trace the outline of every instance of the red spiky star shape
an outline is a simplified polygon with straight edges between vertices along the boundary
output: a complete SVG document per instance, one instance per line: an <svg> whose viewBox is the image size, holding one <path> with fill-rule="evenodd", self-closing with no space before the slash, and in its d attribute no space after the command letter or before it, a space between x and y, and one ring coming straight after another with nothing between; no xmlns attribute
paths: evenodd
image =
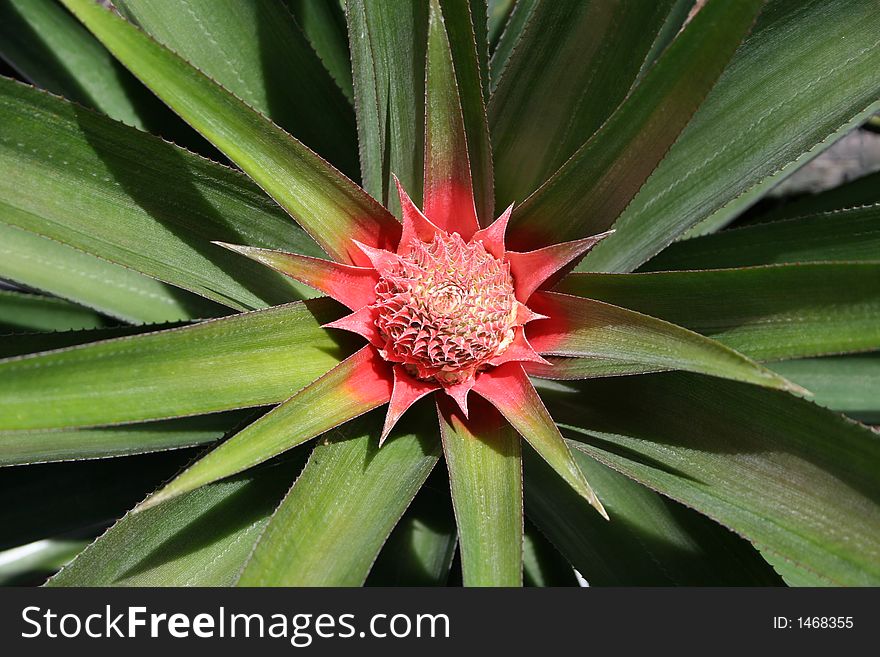
<svg viewBox="0 0 880 657"><path fill-rule="evenodd" d="M266 257L261 249L223 245L271 265L344 304L353 312L325 326L357 333L370 344L355 356L376 373L373 385L380 387L391 381L389 407L379 444L383 443L396 422L413 403L430 392L441 391L453 399L467 419L469 392L473 391L496 405L499 396L510 395L510 375L524 375L521 363L548 363L531 345L527 336L528 324L548 318L529 309L528 302L535 291L574 264L608 233L527 252L506 250L505 235L512 205L488 227L480 229L470 190L426 188L426 207L435 209L423 214L395 178L402 210L403 226L395 250L385 250L352 240L365 265L356 266L285 253L283 265ZM393 243L386 235L374 243Z"/></svg>

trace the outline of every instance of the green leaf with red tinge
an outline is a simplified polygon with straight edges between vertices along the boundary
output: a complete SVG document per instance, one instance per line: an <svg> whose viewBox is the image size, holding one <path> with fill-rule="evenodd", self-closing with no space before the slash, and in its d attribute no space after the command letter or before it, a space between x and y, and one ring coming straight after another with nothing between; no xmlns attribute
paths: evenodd
<svg viewBox="0 0 880 657"><path fill-rule="evenodd" d="M375 287L379 280L378 274L374 268L349 266L323 259L309 257L283 251L228 244L221 242L215 242L220 246L241 254L305 284L333 298L355 311L376 301Z"/></svg>
<svg viewBox="0 0 880 657"><path fill-rule="evenodd" d="M66 349L0 361L0 430L33 430L97 426L200 414L280 402L336 365L350 350L350 342L320 326L339 317L341 308L326 298L208 321L191 326L82 345Z"/></svg>
<svg viewBox="0 0 880 657"><path fill-rule="evenodd" d="M737 352L711 339L665 321L630 310L591 299L548 292L538 292L530 299L530 309L549 318L531 323L527 329L528 340L540 354L583 358L608 359L660 369L677 369L737 380L768 387L804 393L802 389ZM529 365L529 373L553 375L553 366Z"/></svg>
<svg viewBox="0 0 880 657"><path fill-rule="evenodd" d="M609 118L546 183L516 209L511 219L511 242L514 247L521 243L544 244L575 239L606 230L612 226L654 170L714 85L736 49L748 33L763 4L763 0L742 0L738 2L710 0L672 42L635 88Z"/></svg>
<svg viewBox="0 0 880 657"><path fill-rule="evenodd" d="M390 368L378 355L373 347L367 345L324 375L308 385L271 411L210 452L188 468L142 504L138 510L146 509L204 485L236 474L267 460L389 401L392 389Z"/></svg>
<svg viewBox="0 0 880 657"><path fill-rule="evenodd" d="M570 486L607 518L604 508L594 492L575 463L571 454L554 422L524 371L520 363L508 363L493 369L490 376L479 376L472 391L489 401Z"/></svg>
<svg viewBox="0 0 880 657"><path fill-rule="evenodd" d="M426 69L425 161L424 170L423 204L424 214L440 228L449 232L458 232L467 240L480 227L476 214L468 153L468 144L456 74L439 0L431 0L430 7Z"/></svg>
<svg viewBox="0 0 880 657"><path fill-rule="evenodd" d="M489 116L495 160L496 200L499 207L505 207L512 202L520 203L555 171L602 125L624 98L632 85L642 63L673 1L661 0L649 3L570 0L541 0L537 3L525 2L514 10L511 26L501 40L509 43L524 20L526 24L510 49L499 50L493 58L494 77L497 81L489 106ZM569 217L553 217L553 223L563 223ZM502 52L510 56L503 62ZM499 66L504 71L498 79Z"/></svg>
<svg viewBox="0 0 880 657"><path fill-rule="evenodd" d="M464 586L521 586L523 566L523 533L522 466L519 434L487 401L473 398L469 402L469 419L465 419L449 398L437 398L442 440L449 476L459 536Z"/></svg>
<svg viewBox="0 0 880 657"><path fill-rule="evenodd" d="M381 420L374 415L341 428L314 450L308 464L270 520L238 581L239 586L359 586L363 584L376 557L395 525L427 478L438 459L440 450L435 430L424 430L428 413L421 412L405 419L382 447L377 447Z"/></svg>
<svg viewBox="0 0 880 657"><path fill-rule="evenodd" d="M399 225L389 213L357 186L303 145L175 54L117 15L90 0L63 0L64 4L88 27L117 58L184 119L240 167L303 226L306 231L336 260L353 263L363 256L350 240L356 239L372 246L392 246L399 235Z"/></svg>
<svg viewBox="0 0 880 657"><path fill-rule="evenodd" d="M488 225L494 218L494 196L491 148L485 102L488 98L487 48L485 39L486 21L486 3L479 0L459 1L439 0L448 41L448 47L453 65L467 145L470 172L477 215L482 225ZM429 39L442 40L429 35ZM441 42L439 50L444 50Z"/></svg>
<svg viewBox="0 0 880 657"><path fill-rule="evenodd" d="M880 263L819 263L720 270L669 272L638 274L573 274L562 281L555 289L632 309L679 325L708 336L754 359L771 360L880 349Z"/></svg>
<svg viewBox="0 0 880 657"><path fill-rule="evenodd" d="M599 461L729 527L755 544L775 565L786 564L781 573L788 580L793 572L815 585L876 585L880 580L880 484L875 466L880 458L880 439L869 429L805 400L777 391L719 379L699 379L683 372L567 383L571 392L541 391L558 422L578 427L576 447Z"/></svg>

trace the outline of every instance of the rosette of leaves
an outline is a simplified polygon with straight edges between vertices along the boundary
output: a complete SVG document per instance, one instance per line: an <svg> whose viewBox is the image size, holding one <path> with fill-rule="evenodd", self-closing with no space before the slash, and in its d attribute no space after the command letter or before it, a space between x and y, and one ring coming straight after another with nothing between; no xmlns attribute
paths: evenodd
<svg viewBox="0 0 880 657"><path fill-rule="evenodd" d="M791 203L759 203L774 186L877 112L880 93L880 15L873 0L614 1L318 0L2 0L0 50L18 77L0 79L0 276L12 284L0 294L0 490L4 581L32 579L69 561L50 585L359 585L363 584L574 585L577 573L591 584L866 585L880 583L880 441L869 425L880 417L880 278L880 187L875 176Z"/></svg>

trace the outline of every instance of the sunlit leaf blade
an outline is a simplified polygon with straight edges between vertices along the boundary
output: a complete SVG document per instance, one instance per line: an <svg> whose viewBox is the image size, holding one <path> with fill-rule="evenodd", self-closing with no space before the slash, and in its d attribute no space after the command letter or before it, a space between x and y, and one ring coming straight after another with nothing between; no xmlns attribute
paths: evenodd
<svg viewBox="0 0 880 657"><path fill-rule="evenodd" d="M492 370L492 375L479 377L473 391L491 403L571 487L607 518L605 511L595 493L576 465L570 452L546 408L519 363L506 363Z"/></svg>
<svg viewBox="0 0 880 657"><path fill-rule="evenodd" d="M108 461L98 460L79 463L54 463L21 467L0 468L0 517L4 530L0 536L0 550L63 534L74 530L93 529L117 519L158 485L172 475L193 456L191 450L135 456Z"/></svg>
<svg viewBox="0 0 880 657"><path fill-rule="evenodd" d="M154 279L34 233L0 223L0 277L70 300L122 320L138 323L168 321L197 317L202 318L225 314L225 308L179 288L170 287ZM9 216L7 207L0 210L0 216Z"/></svg>
<svg viewBox="0 0 880 657"><path fill-rule="evenodd" d="M740 585L767 586L781 583L778 577L753 547L739 537L696 512L676 503L633 481L576 450L573 455L584 473L601 491L612 521L605 523L532 451L528 449L524 457L526 478L525 497L528 516L565 555L591 586L733 586Z"/></svg>
<svg viewBox="0 0 880 657"><path fill-rule="evenodd" d="M626 271L636 268L692 226L718 211L734 216L785 177L878 109L880 54L880 15L873 0L770 0L754 29L712 92L659 167L616 223L617 233L588 256L582 265L583 270Z"/></svg>
<svg viewBox="0 0 880 657"><path fill-rule="evenodd" d="M351 176L357 174L356 131L353 111L313 50L291 14L280 2L241 2L237 0L188 0L183 7L178 0L120 0L113 4L142 29L255 109L262 113Z"/></svg>
<svg viewBox="0 0 880 657"><path fill-rule="evenodd" d="M351 61L349 53L347 29L342 3L330 2L315 2L311 0L285 0L285 4L294 15L299 26L324 65L349 101L353 103L354 95L351 67Z"/></svg>
<svg viewBox="0 0 880 657"><path fill-rule="evenodd" d="M321 299L201 323L193 326L101 342L48 353L0 361L0 430L30 430L95 426L199 414L279 402L335 366L344 354L346 343L320 326L339 316L340 308L332 301Z"/></svg>
<svg viewBox="0 0 880 657"><path fill-rule="evenodd" d="M40 585L49 577L70 561L88 545L88 541L80 538L59 538L57 539L46 539L0 552L0 586L29 586Z"/></svg>
<svg viewBox="0 0 880 657"><path fill-rule="evenodd" d="M578 382L575 394L542 392L558 422L579 426L588 433L568 435L579 440L578 448L611 467L727 526L754 543L766 555L786 560L816 584L863 585L880 583L880 485L875 468L880 454L880 442L870 430L808 401L784 393L717 379L698 379L689 374L671 373Z"/></svg>
<svg viewBox="0 0 880 657"><path fill-rule="evenodd" d="M699 269L773 264L830 261L880 261L880 204L867 207L835 211L727 230L714 234L682 241L672 245L646 264L645 269L653 271L679 269Z"/></svg>
<svg viewBox="0 0 880 657"><path fill-rule="evenodd" d="M351 53L363 188L398 215L400 207L390 174L396 175L417 205L421 206L423 170L425 64L428 22L428 2L407 3L407 11L401 11L398 3L364 0L350 0L345 3Z"/></svg>
<svg viewBox="0 0 880 657"><path fill-rule="evenodd" d="M241 168L289 213L334 258L346 261L356 257L358 252L351 242L352 238L374 246L387 245L399 233L399 226L383 208L349 180L296 140L169 50L123 19L90 0L62 0L65 4L121 62L176 112Z"/></svg>
<svg viewBox="0 0 880 657"><path fill-rule="evenodd" d="M522 201L566 161L603 123L626 95L673 0L661 0L649 3L587 2L579 0L543 0L534 7L505 65L492 95L489 111L496 174L496 200L499 207ZM497 52L492 65L498 66L500 56ZM556 217L553 222L563 224L562 218Z"/></svg>
<svg viewBox="0 0 880 657"><path fill-rule="evenodd" d="M554 380L570 380L628 375L664 371L668 368L641 363L633 363L628 361L608 358L574 357L559 357L548 355L544 357L550 364L536 363L529 363L524 367L529 376Z"/></svg>
<svg viewBox="0 0 880 657"><path fill-rule="evenodd" d="M579 586L573 567L534 525L527 523L525 530L523 548L523 574L524 586L537 587L563 586L568 587Z"/></svg>
<svg viewBox="0 0 880 657"><path fill-rule="evenodd" d="M277 504L301 467L305 457L305 451L271 468L261 468L238 477L200 488L159 507L140 513L129 513L98 539L70 564L48 582L48 586L228 586L233 583Z"/></svg>
<svg viewBox="0 0 880 657"><path fill-rule="evenodd" d="M873 114L880 111L880 100L852 117L848 122L843 124L788 167L783 167L747 191L682 233L677 239L687 239L707 235L721 230L734 222L760 200L767 198L776 187L780 193L786 193L786 188L782 185L791 174L802 165L810 163L813 158L823 153L827 147L852 134ZM758 210L754 219L757 222L773 220L773 216L763 218ZM794 194L798 188L796 181L792 181L792 187L788 188ZM852 208L856 204L847 204L845 208Z"/></svg>
<svg viewBox="0 0 880 657"><path fill-rule="evenodd" d="M457 544L456 524L448 490L448 483L445 471L435 470L421 489L387 540L372 567L365 586L440 586L447 583Z"/></svg>
<svg viewBox="0 0 880 657"><path fill-rule="evenodd" d="M538 241L543 244L577 239L609 229L649 177L716 82L736 49L748 33L763 4L763 0L743 0L732 2L712 0L703 7L648 70L641 81L595 133L582 135L575 154L543 185L513 212L510 228L513 244ZM503 181L500 165L496 165L499 189ZM520 184L514 187L521 192L535 187ZM643 6L632 9L639 14L645 13Z"/></svg>
<svg viewBox="0 0 880 657"><path fill-rule="evenodd" d="M448 46L453 64L455 82L464 129L469 166L477 215L483 225L488 225L494 218L494 198L491 148L485 102L488 97L487 81L484 76L487 67L485 34L479 31L480 23L485 27L486 5L479 0L459 1L438 0L442 10L443 22L449 45L445 47L437 29L429 35L429 59L431 50L442 50ZM429 100L431 96L431 89L427 89Z"/></svg>
<svg viewBox="0 0 880 657"><path fill-rule="evenodd" d="M43 88L98 110L114 119L139 128L144 129L148 113L157 103L143 87L123 69L101 45L75 19L53 0L4 0L0 5L0 54L29 80Z"/></svg>
<svg viewBox="0 0 880 657"><path fill-rule="evenodd" d="M57 298L0 289L0 333L28 331L53 331L71 329L83 329L96 328L108 324L106 320L93 311Z"/></svg>
<svg viewBox="0 0 880 657"><path fill-rule="evenodd" d="M380 548L438 460L440 448L436 432L426 428L424 415L420 424L403 421L380 450L377 444L381 418L374 415L341 428L326 442L316 447L305 469L272 517L237 584L244 586L357 586L362 585Z"/></svg>
<svg viewBox="0 0 880 657"><path fill-rule="evenodd" d="M439 0L431 0L430 9L426 71L425 122L425 151L423 201L424 213L441 228L449 232L458 232L467 239L478 229L468 155L468 144L456 74ZM471 90L481 96L478 88Z"/></svg>
<svg viewBox="0 0 880 657"><path fill-rule="evenodd" d="M877 349L880 344L880 263L817 263L801 265L785 265L739 269L623 275L619 274L575 274L565 279L556 289L628 308L674 323L710 337L754 359L771 360Z"/></svg>
<svg viewBox="0 0 880 657"><path fill-rule="evenodd" d="M530 300L530 309L551 319L537 321L527 327L529 341L540 354L586 358L609 359L664 369L678 369L742 381L769 387L803 392L778 375L718 342L661 319L595 300L548 292L537 292Z"/></svg>
<svg viewBox="0 0 880 657"><path fill-rule="evenodd" d="M315 244L246 178L163 141L56 98L11 81L0 78L0 165L5 173L0 180L0 222L48 237L241 310L292 300L298 289L288 280L209 243L217 239L254 245L320 253ZM85 264L83 258L69 262L86 270L72 273L72 278L86 279L90 273L112 275L111 281L94 285L108 297L114 281L126 286L133 277ZM69 290L74 285L54 282L54 286ZM130 283L152 293L144 283Z"/></svg>
<svg viewBox="0 0 880 657"><path fill-rule="evenodd" d="M149 508L201 486L241 472L328 431L390 400L392 386L390 368L378 355L373 347L368 345L308 385L271 411L236 434L193 464L145 502L140 508Z"/></svg>
<svg viewBox="0 0 880 657"><path fill-rule="evenodd" d="M120 325L91 329L17 333L6 335L0 343L0 358L29 355L39 352L65 348L97 341L134 335L184 326L189 322L171 322L159 324Z"/></svg>
<svg viewBox="0 0 880 657"><path fill-rule="evenodd" d="M228 431L240 423L247 415L241 412L230 412L197 417L105 428L15 432L0 432L0 466L123 456L188 447L218 440Z"/></svg>
<svg viewBox="0 0 880 657"><path fill-rule="evenodd" d="M860 421L873 424L880 424L880 353L865 354L781 361L770 365L772 369L811 390L815 394L814 401L818 404L843 413Z"/></svg>
<svg viewBox="0 0 880 657"><path fill-rule="evenodd" d="M487 401L473 399L469 401L470 419L465 419L451 400L440 398L438 404L442 442L447 465L459 537L464 586L522 586L523 554L522 464L520 449L520 436Z"/></svg>

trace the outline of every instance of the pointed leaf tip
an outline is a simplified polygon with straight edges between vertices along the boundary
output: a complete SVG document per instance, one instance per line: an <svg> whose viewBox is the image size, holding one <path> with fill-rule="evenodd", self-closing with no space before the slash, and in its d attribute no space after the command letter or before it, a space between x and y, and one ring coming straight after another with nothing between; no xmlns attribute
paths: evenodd
<svg viewBox="0 0 880 657"><path fill-rule="evenodd" d="M358 310L337 320L322 325L322 328L331 328L348 331L359 335L367 340L376 347L382 349L385 345L375 327L375 323L378 311L371 306L364 306Z"/></svg>
<svg viewBox="0 0 880 657"><path fill-rule="evenodd" d="M480 230L475 233L471 241L482 241L484 247L490 254L499 259L504 258L506 250L505 243L505 239L507 227L514 205L512 202L503 213L491 224L486 228Z"/></svg>
<svg viewBox="0 0 880 657"><path fill-rule="evenodd" d="M481 375L477 380L474 391L492 404L566 482L594 507L606 519L607 513L575 461L560 432L520 363L513 362L502 365Z"/></svg>
<svg viewBox="0 0 880 657"><path fill-rule="evenodd" d="M402 211L403 223L403 230L396 253L402 253L407 245L415 238L425 242L431 242L437 232L441 230L419 210L395 175L394 181L397 188Z"/></svg>
<svg viewBox="0 0 880 657"><path fill-rule="evenodd" d="M211 242L245 256L280 273L303 283L329 296L353 310L357 310L375 301L375 286L378 282L378 275L373 268L347 265L320 258L316 258L278 250L229 244L222 242Z"/></svg>
<svg viewBox="0 0 880 657"><path fill-rule="evenodd" d="M508 252L507 257L516 289L516 296L519 301L526 302L537 289L556 282L598 243L613 233L613 229L599 234L578 240L556 244L528 252Z"/></svg>
<svg viewBox="0 0 880 657"><path fill-rule="evenodd" d="M408 374L402 366L396 364L393 368L393 387L389 406L379 442L379 446L382 446L393 428L409 407L424 396L440 388L439 384L418 380Z"/></svg>
<svg viewBox="0 0 880 657"><path fill-rule="evenodd" d="M545 291L534 293L530 301L531 307L551 318L529 325L529 341L540 354L578 358L607 359L631 365L637 364L656 369L679 369L792 392L804 390L742 354L711 338L658 318L589 298Z"/></svg>

